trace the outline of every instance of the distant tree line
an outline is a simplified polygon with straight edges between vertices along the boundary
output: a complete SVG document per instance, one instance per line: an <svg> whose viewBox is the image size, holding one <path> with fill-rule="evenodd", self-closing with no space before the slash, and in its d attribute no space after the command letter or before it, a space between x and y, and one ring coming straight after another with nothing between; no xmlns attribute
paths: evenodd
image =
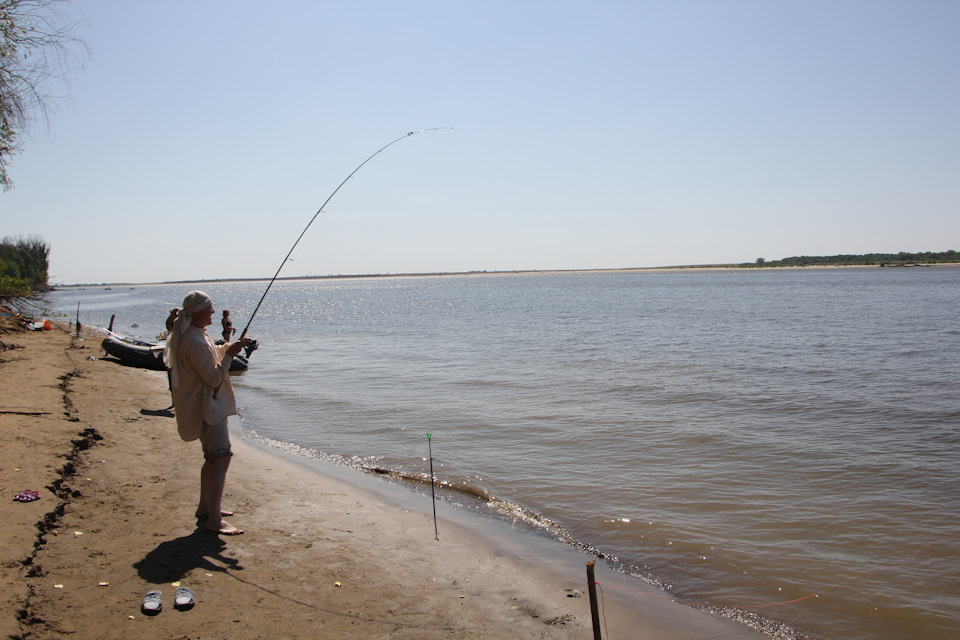
<svg viewBox="0 0 960 640"><path fill-rule="evenodd" d="M954 250L949 250L944 252L926 252L916 253L900 252L895 254L887 253L876 253L857 255L814 256L802 256L785 258L781 260L769 261L759 257L754 263L745 263L737 266L752 267L843 266L887 266L892 267L924 264L955 263L960 262L960 253Z"/></svg>
<svg viewBox="0 0 960 640"><path fill-rule="evenodd" d="M0 302L7 303L14 299L40 295L49 290L48 275L50 246L39 237L31 236L17 238L5 237L0 243Z"/></svg>

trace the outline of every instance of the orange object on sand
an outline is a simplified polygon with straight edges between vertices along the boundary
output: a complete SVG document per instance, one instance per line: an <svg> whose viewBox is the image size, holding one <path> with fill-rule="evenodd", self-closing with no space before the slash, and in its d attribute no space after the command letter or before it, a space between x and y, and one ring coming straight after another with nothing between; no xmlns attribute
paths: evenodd
<svg viewBox="0 0 960 640"><path fill-rule="evenodd" d="M52 329L51 323L50 323L49 319L45 319L43 325L43 330L44 330L48 331Z"/></svg>

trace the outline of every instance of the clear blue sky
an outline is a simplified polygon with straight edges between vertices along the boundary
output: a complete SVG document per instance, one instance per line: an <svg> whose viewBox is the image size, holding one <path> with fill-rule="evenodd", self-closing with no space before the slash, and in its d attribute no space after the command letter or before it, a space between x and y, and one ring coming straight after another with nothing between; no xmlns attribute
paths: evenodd
<svg viewBox="0 0 960 640"><path fill-rule="evenodd" d="M803 255L960 249L960 1L942 0L472 1L169 1L92 0L74 3L86 24L78 31L93 53L52 116L50 132L32 138L10 169L16 188L0 195L1 235L39 235L51 245L51 279L61 283L141 282L234 277L270 277L306 223L340 182L373 151L407 132L431 127L455 127L406 138L366 165L327 206L284 267L283 276L488 270L643 267L749 261Z"/></svg>

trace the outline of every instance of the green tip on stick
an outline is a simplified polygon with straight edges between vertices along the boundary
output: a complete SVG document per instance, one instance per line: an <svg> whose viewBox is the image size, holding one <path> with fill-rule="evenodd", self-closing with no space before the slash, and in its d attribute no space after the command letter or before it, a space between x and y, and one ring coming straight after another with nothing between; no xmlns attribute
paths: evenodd
<svg viewBox="0 0 960 640"><path fill-rule="evenodd" d="M428 440L431 440L432 436L433 435L429 432L426 433Z"/></svg>

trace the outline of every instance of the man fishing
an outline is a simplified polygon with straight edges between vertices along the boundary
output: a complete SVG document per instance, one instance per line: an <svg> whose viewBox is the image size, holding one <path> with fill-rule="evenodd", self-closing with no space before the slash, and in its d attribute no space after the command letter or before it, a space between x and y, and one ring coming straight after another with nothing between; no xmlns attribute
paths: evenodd
<svg viewBox="0 0 960 640"><path fill-rule="evenodd" d="M222 510L221 505L226 475L232 454L226 417L237 414L234 392L228 374L232 360L252 340L245 337L230 343L215 345L204 328L211 324L215 310L211 298L204 292L195 290L187 294L174 322L165 349L165 362L170 371L172 394L179 435L185 441L200 440L204 457L201 473L200 501L195 517L205 520L204 530L225 535L240 535L244 531L227 523L222 518L233 514Z"/></svg>
<svg viewBox="0 0 960 640"><path fill-rule="evenodd" d="M165 348L165 362L171 373L172 392L179 434L185 442L200 438L205 460L201 472L201 494L196 516L206 520L205 529L225 535L236 535L244 532L223 521L223 515L233 515L222 511L221 504L226 474L232 454L227 426L227 416L236 414L235 398L228 373L232 359L245 348L256 349L256 341L246 337L247 331L270 289L302 237L341 187L368 162L394 144L421 132L443 128L413 131L385 145L361 163L340 183L310 220L290 249L263 293L239 339L216 347L204 328L211 324L214 311L211 298L201 290L188 293L176 318ZM232 324L228 335L225 310L223 334L225 342L233 332Z"/></svg>

